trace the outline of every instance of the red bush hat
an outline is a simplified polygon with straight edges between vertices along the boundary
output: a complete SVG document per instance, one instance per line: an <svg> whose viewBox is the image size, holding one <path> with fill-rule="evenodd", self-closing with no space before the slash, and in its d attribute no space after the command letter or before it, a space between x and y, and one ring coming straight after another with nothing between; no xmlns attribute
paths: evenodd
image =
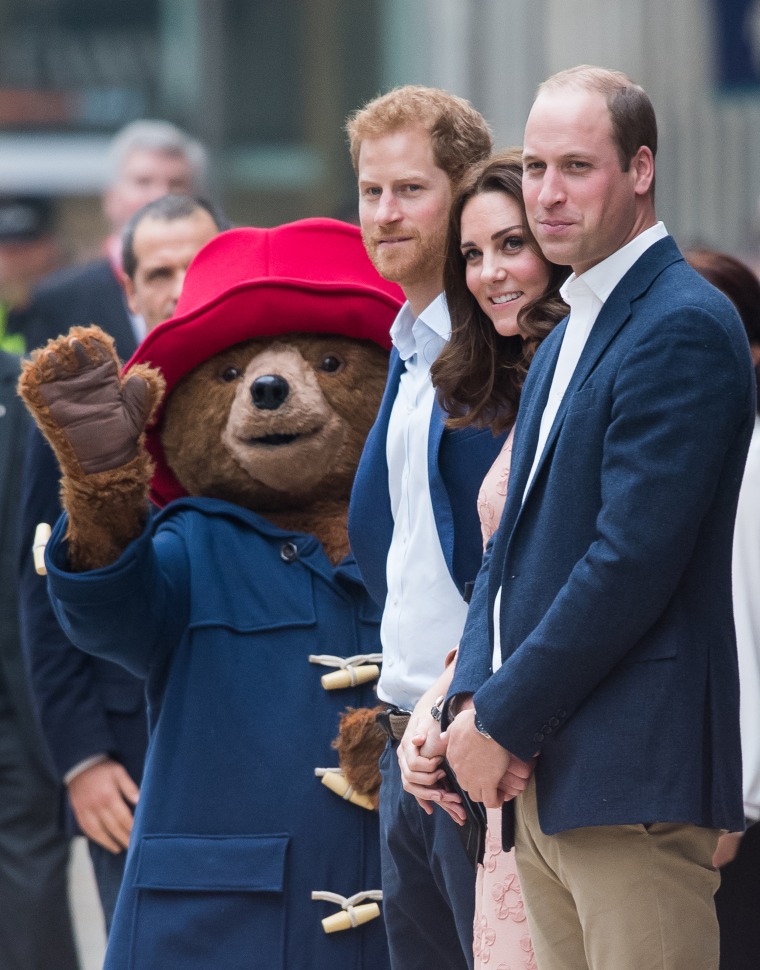
<svg viewBox="0 0 760 970"><path fill-rule="evenodd" d="M156 327L147 335L123 370L142 362L161 369L169 393L181 378L213 355L248 339L297 332L334 334L372 341L390 350L389 329L404 299L400 287L380 277L366 254L358 227L332 219L310 218L272 228L238 228L218 234L201 249L190 264L174 316ZM146 445L156 465L151 487L153 501L160 505L186 494L167 465L160 442L161 408L146 435Z"/></svg>

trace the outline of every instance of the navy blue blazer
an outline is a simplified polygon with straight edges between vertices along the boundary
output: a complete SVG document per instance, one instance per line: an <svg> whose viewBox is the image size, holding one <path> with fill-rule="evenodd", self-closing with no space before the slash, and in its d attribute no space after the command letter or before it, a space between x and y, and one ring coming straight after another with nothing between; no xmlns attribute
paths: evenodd
<svg viewBox="0 0 760 970"><path fill-rule="evenodd" d="M121 763L139 785L147 743L147 721L143 682L115 663L91 657L74 646L61 630L48 598L46 580L35 573L30 551L36 526L41 520L51 525L60 517L59 486L60 473L55 457L41 433L34 427L27 443L21 511L22 556L20 577L21 639L31 670L32 684L43 730L58 774L62 777L74 766L92 755L105 752ZM38 346L75 326L97 324L114 337L117 352L124 361L135 351L136 342L122 289L107 258L81 266L70 267L50 275L35 289L26 336L28 349Z"/></svg>
<svg viewBox="0 0 760 970"><path fill-rule="evenodd" d="M466 584L474 582L482 559L482 541L477 509L477 496L484 477L503 445L505 435L494 437L489 429L468 429L452 430L444 428L445 413L436 401L431 417L428 447L429 484L435 520L442 550L453 581L464 596ZM354 482L349 511L349 536L352 550L367 588L377 603L384 605L387 594L386 565L394 525L390 502L386 443L389 421L405 363L394 348L390 358L388 379L376 421L368 436Z"/></svg>
<svg viewBox="0 0 760 970"><path fill-rule="evenodd" d="M38 429L34 428L28 438L21 509L22 554L19 579L21 631L23 647L30 667L32 686L44 735L57 772L61 778L78 763L96 754L106 753L124 765L131 777L139 784L147 745L147 721L144 682L112 661L93 657L78 649L63 632L54 614L48 595L46 578L35 573L31 551L35 527L41 521L54 524L61 512L58 494L59 470L54 454Z"/></svg>
<svg viewBox="0 0 760 970"><path fill-rule="evenodd" d="M525 501L521 502L534 457L539 427L567 322L559 325L540 347L526 380L517 423L509 491L500 527L483 561L461 643L451 694L471 691L485 727L500 744L525 760L539 751L536 780L540 823L547 834L580 826L673 821L737 830L743 827L738 708L738 680L731 596L731 552L735 509L754 418L754 379L744 329L730 302L686 264L670 236L651 247L617 285L599 315L562 402ZM493 605L498 587L503 587L500 622L503 665L490 677Z"/></svg>

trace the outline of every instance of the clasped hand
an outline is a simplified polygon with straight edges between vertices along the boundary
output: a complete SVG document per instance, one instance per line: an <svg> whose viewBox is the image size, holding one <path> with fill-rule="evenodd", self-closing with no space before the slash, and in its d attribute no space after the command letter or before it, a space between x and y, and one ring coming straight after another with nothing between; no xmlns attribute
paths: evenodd
<svg viewBox="0 0 760 970"><path fill-rule="evenodd" d="M426 700L416 708L397 750L403 788L412 795L427 814L432 814L434 803L438 805L458 823L463 824L466 816L459 795L449 790L441 764L445 755L456 775L459 783L474 800L481 801L489 808L497 808L524 791L534 768L535 760L524 762L493 741L484 738L474 727L474 711L471 700L459 713L446 732L441 733L440 726L427 711L430 707Z"/></svg>
<svg viewBox="0 0 760 970"><path fill-rule="evenodd" d="M487 808L498 808L524 791L534 770L535 758L527 762L521 760L494 741L483 736L474 726L474 707L470 704L459 712L440 739L446 746L447 758L457 777L459 783L468 793L473 800L482 802Z"/></svg>

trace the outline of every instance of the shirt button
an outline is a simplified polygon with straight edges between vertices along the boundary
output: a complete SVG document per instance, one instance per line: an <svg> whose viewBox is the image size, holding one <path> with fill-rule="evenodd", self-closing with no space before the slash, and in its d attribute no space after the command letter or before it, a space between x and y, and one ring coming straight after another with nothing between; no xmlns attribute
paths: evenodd
<svg viewBox="0 0 760 970"><path fill-rule="evenodd" d="M294 542L288 541L281 546L280 555L281 558L285 563L290 564L294 562L298 559L298 549Z"/></svg>

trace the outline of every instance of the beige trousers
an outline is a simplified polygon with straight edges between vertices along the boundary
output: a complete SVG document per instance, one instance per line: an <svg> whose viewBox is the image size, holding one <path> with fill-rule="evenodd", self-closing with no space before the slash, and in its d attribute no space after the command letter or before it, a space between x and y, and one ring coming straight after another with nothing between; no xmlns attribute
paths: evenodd
<svg viewBox="0 0 760 970"><path fill-rule="evenodd" d="M721 878L710 862L720 831L686 824L663 824L584 827L550 836L542 834L537 819L535 785L532 780L526 792L516 800L516 862L539 970L717 970L719 962L719 935L713 897Z"/></svg>

